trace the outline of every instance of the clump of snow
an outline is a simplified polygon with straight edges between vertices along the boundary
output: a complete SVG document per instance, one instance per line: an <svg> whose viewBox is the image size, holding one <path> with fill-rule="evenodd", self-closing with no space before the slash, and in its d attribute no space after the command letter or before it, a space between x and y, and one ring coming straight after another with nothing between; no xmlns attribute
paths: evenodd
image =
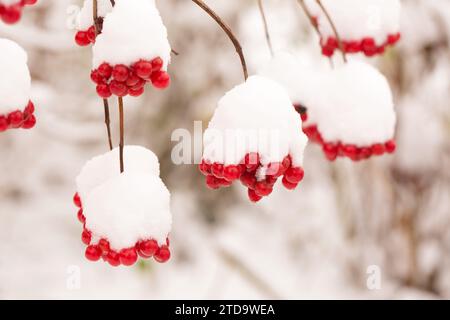
<svg viewBox="0 0 450 320"><path fill-rule="evenodd" d="M171 47L168 41L167 30L163 22L154 0L116 0L116 4L112 11L105 16L102 33L97 37L95 45L93 47L93 66L95 70L102 63L107 62L112 65L122 64L126 65L130 65L142 59L149 60L160 56L164 63L162 70L166 71L170 60Z"/></svg>
<svg viewBox="0 0 450 320"><path fill-rule="evenodd" d="M24 49L14 42L7 39L0 39L0 114L8 113L18 109L21 110L26 107L30 99L31 81L30 73L27 64L28 57Z"/></svg>
<svg viewBox="0 0 450 320"><path fill-rule="evenodd" d="M120 172L119 153L119 148L116 148L111 151L99 156L93 158L85 164L76 180L77 186L77 190L82 200L84 201L94 188L100 185L116 175ZM158 176L160 175L160 167L158 158L152 151L140 146L124 146L124 163L127 172L142 172Z"/></svg>
<svg viewBox="0 0 450 320"><path fill-rule="evenodd" d="M220 101L213 117L204 135L204 154L203 159L228 165L239 164L248 153L259 153L262 165L265 166L272 162L281 162L286 155L291 155L294 166L300 167L303 163L303 155L307 142L307 137L301 132L302 122L291 101L288 92L280 85L274 81L261 76L252 76L244 83L237 86L226 94Z"/></svg>
<svg viewBox="0 0 450 320"><path fill-rule="evenodd" d="M93 12L93 0L84 0L83 6L81 10L78 14L76 20L76 29L80 31L85 31L94 25ZM98 17L105 17L107 13L109 13L113 8L110 0L97 0L97 11Z"/></svg>
<svg viewBox="0 0 450 320"><path fill-rule="evenodd" d="M89 195L83 203L83 212L86 218L86 228L91 231L95 237L108 239L113 250L134 247L139 240L155 239L159 245L164 244L172 226L172 219L170 211L170 193L160 178L150 173L127 171L124 173L116 176L92 190Z"/></svg>
<svg viewBox="0 0 450 320"><path fill-rule="evenodd" d="M373 37L377 45L384 44L388 35L398 33L400 29L401 1L399 0L322 0L322 3L330 15L339 33L343 40L360 40L367 37ZM335 36L331 26L323 12L317 4L315 0L307 0L307 5L310 9L313 16L317 17L321 34L326 38Z"/></svg>
<svg viewBox="0 0 450 320"><path fill-rule="evenodd" d="M316 98L315 111L318 128L325 141L338 141L359 146L367 146L376 143L385 142L393 138L395 129L396 117L392 93L387 79L376 69L369 64L357 61L350 61L334 70L322 79L323 93Z"/></svg>

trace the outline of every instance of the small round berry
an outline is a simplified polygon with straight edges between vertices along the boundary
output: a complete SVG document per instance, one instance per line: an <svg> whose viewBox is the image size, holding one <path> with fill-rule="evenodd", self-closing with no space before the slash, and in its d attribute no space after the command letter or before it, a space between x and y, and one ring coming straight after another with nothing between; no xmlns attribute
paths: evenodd
<svg viewBox="0 0 450 320"><path fill-rule="evenodd" d="M141 80L134 72L131 72L128 77L126 81L126 85L129 87L133 87L140 83L140 79Z"/></svg>
<svg viewBox="0 0 450 320"><path fill-rule="evenodd" d="M214 176L218 178L223 178L224 176L224 165L219 163L214 163L211 168L211 171Z"/></svg>
<svg viewBox="0 0 450 320"><path fill-rule="evenodd" d="M224 179L228 181L233 181L239 179L242 173L240 167L235 165L232 165L224 167L223 174Z"/></svg>
<svg viewBox="0 0 450 320"><path fill-rule="evenodd" d="M98 86L97 84L96 90L97 94L102 98L106 99L112 96L111 90L107 84L99 84Z"/></svg>
<svg viewBox="0 0 450 320"><path fill-rule="evenodd" d="M284 178L285 176L286 180L293 184L297 184L301 182L303 180L304 176L304 172L303 168L299 167L290 167L286 172Z"/></svg>
<svg viewBox="0 0 450 320"><path fill-rule="evenodd" d="M112 266L115 267L120 266L120 255L116 251L110 250L107 254L105 258L108 263Z"/></svg>
<svg viewBox="0 0 450 320"><path fill-rule="evenodd" d="M109 86L111 93L119 97L123 97L127 95L128 91L126 84L125 84L116 80L112 80Z"/></svg>
<svg viewBox="0 0 450 320"><path fill-rule="evenodd" d="M354 161L356 161L358 153L358 148L354 145L344 145L343 148L343 154L347 157L353 160Z"/></svg>
<svg viewBox="0 0 450 320"><path fill-rule="evenodd" d="M101 76L107 80L111 77L113 69L108 63L103 63L98 67L98 71Z"/></svg>
<svg viewBox="0 0 450 320"><path fill-rule="evenodd" d="M81 238L82 242L86 245L90 245L92 237L91 232L87 231L89 230L84 229L82 233Z"/></svg>
<svg viewBox="0 0 450 320"><path fill-rule="evenodd" d="M81 199L78 193L79 192L75 193L74 197L73 198L73 203L74 203L76 207L81 208L82 206Z"/></svg>
<svg viewBox="0 0 450 320"><path fill-rule="evenodd" d="M135 248L127 248L129 249L124 249L120 251L120 261L123 265L128 266L135 264L138 258Z"/></svg>
<svg viewBox="0 0 450 320"><path fill-rule="evenodd" d="M258 181L255 186L255 190L256 194L262 197L270 195L273 191L273 187L265 182L266 181Z"/></svg>
<svg viewBox="0 0 450 320"><path fill-rule="evenodd" d="M119 82L126 82L129 76L129 70L127 66L123 65L117 65L113 68L112 75L113 79L114 79Z"/></svg>
<svg viewBox="0 0 450 320"><path fill-rule="evenodd" d="M295 190L298 185L298 183L293 183L288 180L287 179L285 175L282 180L282 183L286 189L291 190Z"/></svg>
<svg viewBox="0 0 450 320"><path fill-rule="evenodd" d="M394 140L392 140L388 141L385 145L386 149L387 152L391 154L395 152L396 150L396 144Z"/></svg>
<svg viewBox="0 0 450 320"><path fill-rule="evenodd" d="M96 30L95 26L91 26L87 31L86 34L87 32L87 37L91 43L95 43L96 35Z"/></svg>
<svg viewBox="0 0 450 320"><path fill-rule="evenodd" d="M151 81L154 87L158 88L159 89L163 89L167 88L170 84L170 77L168 73L164 71L155 71L157 72L153 72L151 76Z"/></svg>
<svg viewBox="0 0 450 320"><path fill-rule="evenodd" d="M94 245L89 245L86 249L85 253L85 257L90 261L94 261L93 262L97 261L101 258L102 254L102 252L100 248L98 246Z"/></svg>
<svg viewBox="0 0 450 320"><path fill-rule="evenodd" d="M96 84L105 84L106 82L105 78L102 76L100 74L98 70L92 70L90 76L91 80Z"/></svg>
<svg viewBox="0 0 450 320"><path fill-rule="evenodd" d="M375 155L383 155L385 152L385 146L382 144L376 144L372 146L372 153Z"/></svg>
<svg viewBox="0 0 450 320"><path fill-rule="evenodd" d="M75 36L75 40L78 45L81 46L88 46L91 42L88 36L87 32L83 31L78 31Z"/></svg>
<svg viewBox="0 0 450 320"><path fill-rule="evenodd" d="M37 121L36 120L35 116L33 114L29 114L26 120L22 123L21 127L24 129L29 129L33 128L36 124Z"/></svg>
<svg viewBox="0 0 450 320"><path fill-rule="evenodd" d="M260 201L263 198L257 194L254 190L250 189L248 189L248 196L250 200L250 201L255 203Z"/></svg>
<svg viewBox="0 0 450 320"><path fill-rule="evenodd" d="M0 115L0 132L3 132L7 130L9 126L9 123L6 117Z"/></svg>
<svg viewBox="0 0 450 320"><path fill-rule="evenodd" d="M207 176L211 174L211 165L209 164L204 160L202 160L202 161L199 165L199 169L202 173L203 175Z"/></svg>
<svg viewBox="0 0 450 320"><path fill-rule="evenodd" d="M24 112L28 114L33 114L35 110L35 107L32 101L29 101L26 107Z"/></svg>
<svg viewBox="0 0 450 320"><path fill-rule="evenodd" d="M128 94L133 97L137 97L141 96L144 92L144 88L142 87L138 89L134 89L130 88L128 90Z"/></svg>
<svg viewBox="0 0 450 320"><path fill-rule="evenodd" d="M151 61L152 68L153 70L153 72L161 70L161 69L163 66L163 60L159 57L156 58Z"/></svg>
<svg viewBox="0 0 450 320"><path fill-rule="evenodd" d="M241 183L246 187L250 189L254 189L257 182L257 181L256 177L252 174L247 172L242 175L240 179Z"/></svg>
<svg viewBox="0 0 450 320"><path fill-rule="evenodd" d="M99 243L98 244L99 247L105 255L107 253L110 251L110 244L108 240L104 239L100 239Z"/></svg>
<svg viewBox="0 0 450 320"><path fill-rule="evenodd" d="M206 183L209 188L215 190L220 188L220 180L214 176L212 175L210 175L206 177Z"/></svg>
<svg viewBox="0 0 450 320"><path fill-rule="evenodd" d="M326 143L323 147L323 150L328 160L333 161L334 161L337 159L338 153L338 146L334 144L330 143Z"/></svg>
<svg viewBox="0 0 450 320"><path fill-rule="evenodd" d="M157 242L154 240L146 240L138 243L137 247L139 255L143 257L144 258L149 258L155 255L156 251L157 252L159 247Z"/></svg>
<svg viewBox="0 0 450 320"><path fill-rule="evenodd" d="M154 257L155 260L160 263L164 263L168 261L170 259L171 255L171 253L169 247L165 245L162 245L155 254Z"/></svg>
<svg viewBox="0 0 450 320"><path fill-rule="evenodd" d="M371 148L363 147L365 148L361 148L360 153L360 157L363 159L368 159L372 156L372 152Z"/></svg>
<svg viewBox="0 0 450 320"><path fill-rule="evenodd" d="M79 209L78 214L77 212L77 217L80 222L80 223L85 224L86 220L85 216L83 214L83 209Z"/></svg>
<svg viewBox="0 0 450 320"><path fill-rule="evenodd" d="M11 127L16 128L20 128L23 122L23 113L20 111L13 111L15 112L11 112L8 116L8 120L10 124Z"/></svg>
<svg viewBox="0 0 450 320"><path fill-rule="evenodd" d="M148 80L151 77L153 69L152 63L148 61L141 60L133 65L133 68L137 76L143 79L144 79Z"/></svg>

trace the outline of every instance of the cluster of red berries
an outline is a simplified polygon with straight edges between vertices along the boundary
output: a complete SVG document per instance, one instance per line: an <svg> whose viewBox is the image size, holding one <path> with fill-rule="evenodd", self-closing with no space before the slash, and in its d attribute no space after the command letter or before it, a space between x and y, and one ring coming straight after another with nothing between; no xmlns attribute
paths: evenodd
<svg viewBox="0 0 450 320"><path fill-rule="evenodd" d="M386 41L381 45L377 45L374 38L370 37L365 38L359 41L358 40L352 41L341 41L345 52L353 54L362 52L368 57L374 56L378 54L383 54L388 46L392 46L396 44L401 38L401 33L388 35ZM325 40L321 38L321 42L322 52L324 56L331 57L339 48L339 44L338 40L334 37L329 37Z"/></svg>
<svg viewBox="0 0 450 320"><path fill-rule="evenodd" d="M75 36L75 41L78 45L83 47L95 43L96 35L96 31L95 26L91 26L88 30L84 31L78 31Z"/></svg>
<svg viewBox="0 0 450 320"><path fill-rule="evenodd" d="M278 179L283 176L282 181L283 185L289 190L294 190L304 178L304 170L300 167L293 167L290 155L286 156L281 163L270 163L267 168L265 178L261 180L257 176L258 170L262 166L260 162L260 157L258 153L248 153L240 165L230 165L226 166L219 163L213 163L203 160L199 167L200 171L206 176L206 183L209 188L214 189L231 186L234 181L240 180L243 185L248 188L248 193L249 199L253 202L258 202L264 197L268 196L273 192L273 188Z"/></svg>
<svg viewBox="0 0 450 320"><path fill-rule="evenodd" d="M34 115L35 108L33 103L30 101L24 110L22 111L19 110L11 112L6 115L0 115L0 132L3 132L9 129L16 129L20 128L25 129L30 129L34 127L36 123L36 119Z"/></svg>
<svg viewBox="0 0 450 320"><path fill-rule="evenodd" d="M166 244L161 246L160 247L154 239L138 241L133 248L126 248L119 251L111 250L108 239L101 239L95 244L92 243L92 233L86 227L86 219L83 213L82 202L77 192L73 199L74 203L78 209L78 219L83 225L83 231L81 237L82 241L87 247L85 253L85 257L90 261L96 262L101 259L106 262L115 267L122 265L127 266L131 266L135 264L139 257L146 259L153 258L160 263L164 263L168 261L171 256L169 239L166 240Z"/></svg>
<svg viewBox="0 0 450 320"><path fill-rule="evenodd" d="M96 90L99 96L105 99L110 97L113 95L120 97L128 95L135 97L142 95L144 91L144 87L147 82L151 82L153 86L159 89L164 89L168 87L170 83L170 77L168 73L162 70L163 64L163 60L158 57L150 61L142 60L135 63L130 67L123 65L118 65L112 66L107 63L103 63L96 69L91 72L91 80L97 85Z"/></svg>
<svg viewBox="0 0 450 320"><path fill-rule="evenodd" d="M22 11L24 6L28 5L32 5L36 4L37 0L21 0L16 3L11 5L5 5L0 3L0 19L5 23L9 24L13 24L19 21L22 15Z"/></svg>
<svg viewBox="0 0 450 320"><path fill-rule="evenodd" d="M394 140L369 146L361 147L355 145L338 142L325 142L316 125L304 126L303 131L311 141L321 145L328 160L335 161L339 157L345 157L349 158L353 161L359 161L368 159L374 156L380 156L386 153L391 154L395 152L396 148L396 144Z"/></svg>

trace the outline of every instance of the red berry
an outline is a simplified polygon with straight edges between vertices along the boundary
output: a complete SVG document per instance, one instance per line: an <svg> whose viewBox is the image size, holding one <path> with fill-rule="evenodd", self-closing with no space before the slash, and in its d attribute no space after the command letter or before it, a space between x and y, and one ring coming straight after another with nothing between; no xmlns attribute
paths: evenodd
<svg viewBox="0 0 450 320"><path fill-rule="evenodd" d="M36 123L36 119L34 115L33 114L29 114L27 119L23 122L21 127L24 129L30 129L34 127Z"/></svg>
<svg viewBox="0 0 450 320"><path fill-rule="evenodd" d="M135 74L136 73L131 72L128 77L126 81L126 85L129 87L133 87L138 84L139 84L141 79Z"/></svg>
<svg viewBox="0 0 450 320"><path fill-rule="evenodd" d="M155 255L155 254L158 250L158 243L154 240L146 240L138 243L137 247L139 255L143 257L144 258L149 258Z"/></svg>
<svg viewBox="0 0 450 320"><path fill-rule="evenodd" d="M110 244L108 240L104 239L100 239L99 243L98 244L99 247L105 255L107 253L110 251Z"/></svg>
<svg viewBox="0 0 450 320"><path fill-rule="evenodd" d="M97 94L102 98L106 99L112 96L111 90L107 84L98 84L96 88Z"/></svg>
<svg viewBox="0 0 450 320"><path fill-rule="evenodd" d="M210 175L206 177L206 183L209 188L214 190L219 189L220 185L220 180L214 176L212 175Z"/></svg>
<svg viewBox="0 0 450 320"><path fill-rule="evenodd" d="M154 86L159 89L163 89L167 88L170 84L170 77L168 73L164 71L155 71L157 72L153 72L151 76L151 81Z"/></svg>
<svg viewBox="0 0 450 320"><path fill-rule="evenodd" d="M123 97L127 95L128 91L126 84L117 81L117 80L113 80L110 82L109 89L111 92L113 94L119 97Z"/></svg>
<svg viewBox="0 0 450 320"><path fill-rule="evenodd" d="M95 43L96 35L96 31L95 26L91 26L87 31L86 34L87 32L87 37L91 43Z"/></svg>
<svg viewBox="0 0 450 320"><path fill-rule="evenodd" d="M225 179L228 181L233 181L239 179L242 173L240 167L235 165L229 165L231 166L226 166L223 171L224 180Z"/></svg>
<svg viewBox="0 0 450 320"><path fill-rule="evenodd" d="M0 115L0 132L3 132L7 130L9 126L9 123L6 117Z"/></svg>
<svg viewBox="0 0 450 320"><path fill-rule="evenodd" d="M284 178L286 178L286 180L293 184L297 184L303 180L304 176L304 170L300 167L290 167L286 172Z"/></svg>
<svg viewBox="0 0 450 320"><path fill-rule="evenodd" d="M250 200L251 201L255 203L260 201L263 198L257 194L256 193L254 190L250 189L248 189L248 196Z"/></svg>
<svg viewBox="0 0 450 320"><path fill-rule="evenodd" d="M91 42L88 36L87 32L83 31L78 31L75 36L75 40L78 45L81 46L88 46Z"/></svg>
<svg viewBox="0 0 450 320"><path fill-rule="evenodd" d="M107 80L111 77L113 69L108 63L102 63L98 68L98 70L99 74Z"/></svg>
<svg viewBox="0 0 450 320"><path fill-rule="evenodd" d="M170 259L171 255L171 253L169 247L165 245L164 245L155 253L154 258L155 260L160 263L164 263L168 261Z"/></svg>
<svg viewBox="0 0 450 320"><path fill-rule="evenodd" d="M385 146L382 144L376 144L372 146L372 153L375 155L383 155L385 152Z"/></svg>
<svg viewBox="0 0 450 320"><path fill-rule="evenodd" d="M110 251L109 251L105 258L106 260L111 266L116 267L120 265L120 257L119 253L116 252L112 250Z"/></svg>
<svg viewBox="0 0 450 320"><path fill-rule="evenodd" d="M152 63L148 61L141 60L133 65L133 68L137 76L143 79L144 79L148 80L152 74L153 68Z"/></svg>
<svg viewBox="0 0 450 320"><path fill-rule="evenodd" d="M333 161L337 159L338 153L338 146L334 144L330 143L328 143L323 146L323 150L328 160Z"/></svg>
<svg viewBox="0 0 450 320"><path fill-rule="evenodd" d="M81 198L80 198L78 193L75 193L74 198L73 196L73 201L76 207L80 208L82 207Z"/></svg>
<svg viewBox="0 0 450 320"><path fill-rule="evenodd" d="M77 212L77 217L79 221L83 224L85 224L86 220L85 216L83 214L83 209L79 209L78 214Z"/></svg>
<svg viewBox="0 0 450 320"><path fill-rule="evenodd" d="M252 171L256 170L259 166L260 165L260 161L259 154L257 153L250 153L246 155L244 160L245 164L246 167L248 171Z"/></svg>
<svg viewBox="0 0 450 320"><path fill-rule="evenodd" d="M256 194L262 197L270 195L273 191L273 187L265 182L266 181L258 181L255 186L255 190Z"/></svg>
<svg viewBox="0 0 450 320"><path fill-rule="evenodd" d="M152 65L153 72L161 70L161 69L163 66L163 60L160 58L158 57L156 58L151 61L151 65Z"/></svg>
<svg viewBox="0 0 450 320"><path fill-rule="evenodd" d="M257 182L257 180L255 176L253 174L249 173L245 173L241 176L240 180L242 184L250 189L254 189Z"/></svg>
<svg viewBox="0 0 450 320"><path fill-rule="evenodd" d="M127 81L129 74L129 70L127 66L123 65L116 65L113 69L112 73L112 77L117 81L119 82L123 82Z"/></svg>
<svg viewBox="0 0 450 320"><path fill-rule="evenodd" d="M92 237L91 233L87 230L85 230L87 229L83 230L81 237L82 241L85 245L90 245Z"/></svg>
<svg viewBox="0 0 450 320"><path fill-rule="evenodd" d="M134 89L130 88L128 90L128 94L133 97L137 97L141 96L144 92L144 88L142 87L138 89Z"/></svg>
<svg viewBox="0 0 450 320"><path fill-rule="evenodd" d="M388 141L385 145L386 149L387 152L391 154L395 152L396 148L396 144L394 140L392 140Z"/></svg>
<svg viewBox="0 0 450 320"><path fill-rule="evenodd" d="M219 163L214 163L211 168L211 171L214 176L218 178L223 178L224 170L224 165Z"/></svg>
<svg viewBox="0 0 450 320"><path fill-rule="evenodd" d="M33 114L35 110L35 107L32 101L29 101L26 108L25 109L25 113L29 114Z"/></svg>
<svg viewBox="0 0 450 320"><path fill-rule="evenodd" d="M363 52L364 50L365 55L370 57L371 56L375 55L377 53L377 49L375 41L373 38L364 38L361 44Z"/></svg>
<svg viewBox="0 0 450 320"><path fill-rule="evenodd" d="M96 84L104 84L106 82L105 78L102 77L104 76L101 76L98 70L92 70L90 76L91 80Z"/></svg>
<svg viewBox="0 0 450 320"><path fill-rule="evenodd" d="M360 153L360 157L363 159L368 159L372 156L372 152L371 148L369 148L363 147L365 148L361 148Z"/></svg>
<svg viewBox="0 0 450 320"><path fill-rule="evenodd" d="M128 266L135 264L138 258L138 256L135 248L127 248L129 249L124 249L120 251L120 261L123 265Z"/></svg>
<svg viewBox="0 0 450 320"><path fill-rule="evenodd" d="M10 124L11 127L16 128L20 128L23 122L23 113L20 111L13 111L15 112L11 112L8 116L8 120Z"/></svg>
<svg viewBox="0 0 450 320"><path fill-rule="evenodd" d="M89 245L86 249L85 253L85 257L89 260L94 262L99 260L100 259L102 255L102 251L101 250L98 246L94 245Z"/></svg>
<svg viewBox="0 0 450 320"><path fill-rule="evenodd" d="M343 148L343 154L347 157L353 160L354 161L356 161L358 153L358 150L356 146L352 145L344 145Z"/></svg>
<svg viewBox="0 0 450 320"><path fill-rule="evenodd" d="M202 161L199 165L199 169L202 173L203 175L207 176L211 174L211 165L206 162L204 161L206 160L202 160Z"/></svg>

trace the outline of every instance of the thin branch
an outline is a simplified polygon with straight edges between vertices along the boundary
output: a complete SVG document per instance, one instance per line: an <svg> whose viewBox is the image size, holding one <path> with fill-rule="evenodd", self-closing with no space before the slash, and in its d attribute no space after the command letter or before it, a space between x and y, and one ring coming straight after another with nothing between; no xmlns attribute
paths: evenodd
<svg viewBox="0 0 450 320"><path fill-rule="evenodd" d="M324 6L321 1L322 0L316 0L316 2L319 6L325 15L332 28L336 38L338 42L339 48L342 54L344 62L347 63L347 58L345 50L343 43L339 34L331 16L328 11Z"/></svg>
<svg viewBox="0 0 450 320"><path fill-rule="evenodd" d="M303 11L308 18L311 24L315 30L317 34L321 39L323 38L319 28L313 16L309 10L309 9L305 3L304 0L297 0Z"/></svg>
<svg viewBox="0 0 450 320"><path fill-rule="evenodd" d="M107 129L108 141L110 150L114 149L113 148L111 132L110 123L110 119L109 104L107 99L103 99L104 109L104 116L106 128ZM97 0L93 0L93 18L96 37L97 37L102 30L101 29L101 24L99 23L98 10L98 2Z"/></svg>
<svg viewBox="0 0 450 320"><path fill-rule="evenodd" d="M179 52L178 52L173 49L171 49L171 53L175 55L176 56L180 55L179 54Z"/></svg>
<svg viewBox="0 0 450 320"><path fill-rule="evenodd" d="M120 127L120 142L119 146L120 166L120 172L123 173L124 171L124 115L123 98L119 96L118 101L119 107Z"/></svg>
<svg viewBox="0 0 450 320"><path fill-rule="evenodd" d="M239 56L241 63L244 75L245 81L248 77L248 71L246 62L241 45L230 28L214 11L201 0L191 0L196 4L205 11L209 16L215 20L231 40Z"/></svg>
<svg viewBox="0 0 450 320"><path fill-rule="evenodd" d="M265 13L264 6L262 0L258 0L258 5L259 9L262 19L264 27L265 34L266 40L268 46L272 57L274 56L274 52L272 43L270 35L269 28Z"/></svg>

